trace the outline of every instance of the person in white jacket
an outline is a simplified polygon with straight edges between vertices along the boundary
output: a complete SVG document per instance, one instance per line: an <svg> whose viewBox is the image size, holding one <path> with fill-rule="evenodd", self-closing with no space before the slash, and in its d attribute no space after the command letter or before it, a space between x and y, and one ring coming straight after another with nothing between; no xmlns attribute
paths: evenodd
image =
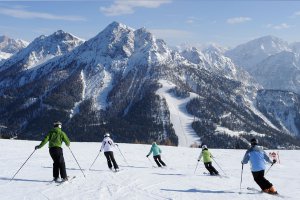
<svg viewBox="0 0 300 200"><path fill-rule="evenodd" d="M104 136L101 147L100 152L103 150L104 152L105 158L106 156L108 166L110 170L112 170L112 166L114 167L115 171L119 171L119 168L115 160L113 152L113 148L116 146L117 146L110 137L110 134L108 133L107 132Z"/></svg>

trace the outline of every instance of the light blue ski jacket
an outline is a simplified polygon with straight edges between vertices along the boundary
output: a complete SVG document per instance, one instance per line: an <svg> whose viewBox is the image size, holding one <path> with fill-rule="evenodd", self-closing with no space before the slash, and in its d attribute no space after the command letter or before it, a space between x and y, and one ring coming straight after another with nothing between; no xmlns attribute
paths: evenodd
<svg viewBox="0 0 300 200"><path fill-rule="evenodd" d="M153 143L149 153L146 155L149 156L153 151L153 156L155 156L160 155L162 151L161 150L156 143Z"/></svg>
<svg viewBox="0 0 300 200"><path fill-rule="evenodd" d="M265 170L266 166L266 161L270 163L272 163L272 162L264 150L260 147L256 145L254 146L253 146L247 150L242 161L242 164L247 164L250 159L251 171L253 172L262 171L260 170Z"/></svg>

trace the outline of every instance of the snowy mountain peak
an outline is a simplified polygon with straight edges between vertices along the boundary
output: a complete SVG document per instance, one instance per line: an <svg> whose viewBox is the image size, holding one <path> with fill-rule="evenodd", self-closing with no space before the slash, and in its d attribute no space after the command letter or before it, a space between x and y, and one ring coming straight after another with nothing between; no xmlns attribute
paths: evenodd
<svg viewBox="0 0 300 200"><path fill-rule="evenodd" d="M212 43L207 46L208 47L203 48L203 52L208 52L206 53L211 52L211 53L213 52L219 54L223 54L228 50L225 48L220 46L220 45L213 43Z"/></svg>
<svg viewBox="0 0 300 200"><path fill-rule="evenodd" d="M5 60L5 61L1 67L1 71L5 70L11 67L15 67L19 68L17 71L30 69L47 61L52 58L56 56L62 55L72 50L84 42L80 39L70 34L60 30L61 31L57 31L49 36L42 35L38 37L25 48L20 51L13 56L9 59ZM18 66L22 66L20 69Z"/></svg>
<svg viewBox="0 0 300 200"><path fill-rule="evenodd" d="M226 52L226 56L230 58L238 65L245 68L247 70L248 70L252 67L266 58L271 55L273 55L282 51L292 51L289 47L288 43L274 36L265 36L260 38L259 38L240 45L235 48L230 50Z"/></svg>
<svg viewBox="0 0 300 200"><path fill-rule="evenodd" d="M28 42L18 39L16 40L12 39L7 36L0 36L0 52L8 53L10 54L14 54L16 53L27 46L28 44Z"/></svg>
<svg viewBox="0 0 300 200"><path fill-rule="evenodd" d="M104 30L99 33L98 36L100 35L107 34L117 35L121 32L130 32L135 30L131 28L126 25L123 24L115 21L113 22L107 26Z"/></svg>

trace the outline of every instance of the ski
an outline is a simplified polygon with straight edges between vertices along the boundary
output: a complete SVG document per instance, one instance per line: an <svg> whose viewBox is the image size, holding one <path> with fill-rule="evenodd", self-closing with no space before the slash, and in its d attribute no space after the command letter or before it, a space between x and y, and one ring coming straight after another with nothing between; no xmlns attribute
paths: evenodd
<svg viewBox="0 0 300 200"><path fill-rule="evenodd" d="M112 172L117 173L124 170L125 169L120 169L116 170L109 170Z"/></svg>
<svg viewBox="0 0 300 200"><path fill-rule="evenodd" d="M77 177L75 176L71 176L73 177L68 177L68 181L56 181L57 185L58 186L70 183L73 182L71 181Z"/></svg>
<svg viewBox="0 0 300 200"><path fill-rule="evenodd" d="M261 191L261 190L251 187L247 187L247 190L254 191L260 194L266 194L278 197L282 198L286 198L287 197L279 194L280 193L273 194Z"/></svg>
<svg viewBox="0 0 300 200"><path fill-rule="evenodd" d="M219 175L211 175L210 173L204 172L203 173L203 174L209 176L213 176L221 178L229 178L229 177L218 174Z"/></svg>

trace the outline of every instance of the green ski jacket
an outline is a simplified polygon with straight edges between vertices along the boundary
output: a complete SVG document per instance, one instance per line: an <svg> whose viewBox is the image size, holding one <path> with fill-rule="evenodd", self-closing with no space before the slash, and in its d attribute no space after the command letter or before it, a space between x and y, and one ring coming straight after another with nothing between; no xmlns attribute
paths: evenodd
<svg viewBox="0 0 300 200"><path fill-rule="evenodd" d="M205 163L212 162L211 158L212 156L212 154L207 150L209 149L206 149L202 150L202 151L198 159L199 160L201 160L202 156L203 158L203 162Z"/></svg>
<svg viewBox="0 0 300 200"><path fill-rule="evenodd" d="M44 139L39 146L39 148L42 148L49 140L49 148L54 147L61 147L63 141L68 147L70 145L70 141L66 134L60 128L56 127L49 131L47 135Z"/></svg>

